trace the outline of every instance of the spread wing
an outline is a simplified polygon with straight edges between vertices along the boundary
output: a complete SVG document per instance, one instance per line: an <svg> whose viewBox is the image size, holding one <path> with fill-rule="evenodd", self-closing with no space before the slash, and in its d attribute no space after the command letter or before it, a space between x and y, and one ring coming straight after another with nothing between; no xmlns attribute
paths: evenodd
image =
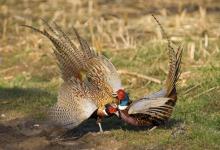
<svg viewBox="0 0 220 150"><path fill-rule="evenodd" d="M89 118L92 114L93 112L97 110L97 107L93 100L91 100L88 96L86 92L86 88L82 83L81 85L80 81L73 78L68 81L63 83L59 91L58 95L58 99L57 103L53 106L49 112L49 117L57 124L61 125L66 128L70 129L75 127L85 120Z"/></svg>
<svg viewBox="0 0 220 150"><path fill-rule="evenodd" d="M54 53L58 61L58 63L61 73L63 80L66 81L73 77L78 79L81 81L85 80L89 76L91 83L95 86L97 86L103 89L107 88L111 91L121 88L121 82L119 76L116 71L115 67L113 65L108 59L103 56L97 55L94 50L90 48L87 42L78 34L77 30L73 28L75 34L79 43L80 47L77 47L70 39L65 32L64 33L57 24L51 25L45 21L44 21L48 30L44 29L42 31L33 27L25 25L23 25L34 30L42 34L51 40L54 46Z"/></svg>
<svg viewBox="0 0 220 150"><path fill-rule="evenodd" d="M130 105L129 108L128 113L129 115L133 114L133 115L137 114L141 114L148 115L155 118L161 119L165 119L169 118L172 112L173 108L173 106L171 106L167 103L173 99L169 98L160 97L158 98L150 98L152 99L145 98L138 100L137 100Z"/></svg>

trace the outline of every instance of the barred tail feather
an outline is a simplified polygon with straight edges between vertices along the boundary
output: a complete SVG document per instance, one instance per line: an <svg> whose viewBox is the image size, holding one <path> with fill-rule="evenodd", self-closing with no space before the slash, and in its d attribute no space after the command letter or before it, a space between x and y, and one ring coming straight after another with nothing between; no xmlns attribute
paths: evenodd
<svg viewBox="0 0 220 150"><path fill-rule="evenodd" d="M171 42L164 29L160 23L154 15L152 15L155 20L159 26L162 32L163 36L167 39L168 45L169 64L169 70L167 78L165 84L165 88L166 92L165 96L168 97L169 97L174 90L175 93L176 83L180 75L180 66L182 55L183 48L181 46L177 49L177 53L171 45Z"/></svg>
<svg viewBox="0 0 220 150"><path fill-rule="evenodd" d="M166 91L166 96L170 96L170 94L171 94L174 89L175 91L176 85L176 83L180 75L180 67L182 55L183 48L180 46L177 51L176 53L174 50L168 50L170 51L169 53L170 61L169 70L165 85Z"/></svg>

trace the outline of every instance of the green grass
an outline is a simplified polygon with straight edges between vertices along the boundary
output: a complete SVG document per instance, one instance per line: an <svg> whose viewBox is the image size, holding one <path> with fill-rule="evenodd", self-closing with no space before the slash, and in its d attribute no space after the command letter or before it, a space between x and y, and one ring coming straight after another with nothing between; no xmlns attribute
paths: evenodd
<svg viewBox="0 0 220 150"><path fill-rule="evenodd" d="M206 66L199 68L191 68L184 65L184 54L183 59L183 71L191 71L196 78L191 77L187 79L187 85L182 87L181 86L182 79L180 80L179 93L179 99L170 122L166 125L162 126L155 130L149 133L147 130L133 131L133 128L122 124L121 128L114 130L114 126L117 126L117 121L109 125L112 128L111 133L108 138L112 138L117 140L126 142L133 147L143 147L159 149L162 148L173 148L175 147L181 149L199 149L203 148L210 149L217 149L220 145L220 115L219 111L220 107L220 100L219 102L220 93L218 89L205 93L200 96L198 94L210 89L211 88L219 86L220 81L219 68L211 66ZM0 91L1 113L7 114L7 112L13 111L27 115L30 115L37 120L45 118L44 112L56 101L57 91L60 81L58 78L58 74L51 80L46 77L47 72L42 72L39 74L32 74L27 78L25 74L17 74L9 81L5 81L2 77L0 80ZM167 64L165 46L163 45L156 48L148 46L137 50L136 57L132 62L126 62L132 54L133 50L122 51L114 55L112 61L117 67L117 68L130 70L153 76L160 79L165 79L166 74L156 67L156 65L161 65L166 68ZM128 90L133 98L135 98L148 92L156 91L161 88L161 85L154 83L147 84L148 81L136 81L136 83L129 83L129 77L122 76L123 81ZM198 88L195 89L186 94L183 93L189 88L198 84ZM155 58L159 61L154 62ZM111 122L113 121L107 121L106 123ZM114 54L110 54L111 57Z"/></svg>

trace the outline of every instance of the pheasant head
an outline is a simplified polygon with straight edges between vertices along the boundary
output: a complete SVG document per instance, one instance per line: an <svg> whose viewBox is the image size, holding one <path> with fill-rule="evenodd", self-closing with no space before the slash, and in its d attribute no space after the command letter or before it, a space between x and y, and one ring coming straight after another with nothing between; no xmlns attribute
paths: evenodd
<svg viewBox="0 0 220 150"><path fill-rule="evenodd" d="M118 109L122 110L126 109L129 104L129 100L130 101L128 93L127 92L126 93L124 89L120 89L115 93L113 94L113 98L114 96L118 101Z"/></svg>

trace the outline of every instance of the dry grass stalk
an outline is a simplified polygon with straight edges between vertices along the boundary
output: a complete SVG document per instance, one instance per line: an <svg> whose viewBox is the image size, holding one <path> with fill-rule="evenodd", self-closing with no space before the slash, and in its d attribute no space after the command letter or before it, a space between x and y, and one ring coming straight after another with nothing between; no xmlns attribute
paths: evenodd
<svg viewBox="0 0 220 150"><path fill-rule="evenodd" d="M196 84L198 85L195 85L184 92L183 95L185 95L189 93L199 87L201 84Z"/></svg>
<svg viewBox="0 0 220 150"><path fill-rule="evenodd" d="M126 70L120 70L116 71L120 74L123 74L138 77L136 78L141 78L147 80L160 84L162 83L160 80L155 78L151 77L141 74L135 72L131 72Z"/></svg>
<svg viewBox="0 0 220 150"><path fill-rule="evenodd" d="M5 39L7 30L7 24L8 22L6 18L3 23L3 28L2 39Z"/></svg>
<svg viewBox="0 0 220 150"><path fill-rule="evenodd" d="M192 97L192 99L195 98L197 98L203 95L213 91L214 90L216 90L220 88L220 86L215 86L217 87L213 87L205 91L203 91L203 92Z"/></svg>
<svg viewBox="0 0 220 150"><path fill-rule="evenodd" d="M189 55L191 60L194 60L195 58L195 43L190 43L188 44L189 48L188 47L189 51Z"/></svg>

